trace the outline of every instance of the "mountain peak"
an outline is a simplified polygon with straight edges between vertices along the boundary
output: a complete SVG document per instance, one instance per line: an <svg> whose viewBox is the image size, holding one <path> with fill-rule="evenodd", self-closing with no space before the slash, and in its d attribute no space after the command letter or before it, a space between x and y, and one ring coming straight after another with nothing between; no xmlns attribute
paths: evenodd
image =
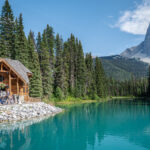
<svg viewBox="0 0 150 150"><path fill-rule="evenodd" d="M145 39L142 43L137 46L130 48L126 49L122 54L121 52L121 56L122 56L130 58L135 58L148 63L150 64L150 24L149 24L145 38Z"/></svg>
<svg viewBox="0 0 150 150"><path fill-rule="evenodd" d="M149 26L147 30L147 31L144 42L143 53L144 53L150 56L150 23Z"/></svg>
<svg viewBox="0 0 150 150"><path fill-rule="evenodd" d="M147 35L149 35L150 33L150 24L149 24L146 34Z"/></svg>

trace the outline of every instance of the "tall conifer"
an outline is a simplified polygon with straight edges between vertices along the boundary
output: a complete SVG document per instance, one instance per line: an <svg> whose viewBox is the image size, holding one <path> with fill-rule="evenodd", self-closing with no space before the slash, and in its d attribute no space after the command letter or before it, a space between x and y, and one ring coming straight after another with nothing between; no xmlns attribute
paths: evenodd
<svg viewBox="0 0 150 150"><path fill-rule="evenodd" d="M68 42L65 42L64 45L62 57L63 59L63 91L65 96L68 95L69 91L69 67L70 63L69 65L70 60L69 62L70 54L69 53Z"/></svg>
<svg viewBox="0 0 150 150"><path fill-rule="evenodd" d="M16 52L15 59L16 59L20 61L27 67L28 67L28 52L27 45L27 41L24 31L23 21L22 14L20 14L18 22L17 32L16 35L17 33L18 43L18 49L17 47Z"/></svg>
<svg viewBox="0 0 150 150"><path fill-rule="evenodd" d="M76 54L77 58L76 63L76 71L75 69L76 75L76 81L77 79L76 84L76 93L77 91L76 95L77 97L81 97L85 95L85 70L86 72L85 67L85 63L83 50L82 45L80 40L79 43L77 39L76 42Z"/></svg>
<svg viewBox="0 0 150 150"><path fill-rule="evenodd" d="M55 66L54 81L54 89L56 93L57 88L61 89L62 92L63 90L63 86L64 88L63 84L64 80L63 82L63 61L62 57L63 47L63 43L61 37L59 35L58 33L56 36L56 43L55 41L56 45L56 61Z"/></svg>
<svg viewBox="0 0 150 150"><path fill-rule="evenodd" d="M40 51L40 58L41 56L40 64L42 76L43 93L43 96L47 97L51 97L52 95L53 90L52 87L52 80L51 67L49 61L49 56L50 58L49 54L48 47L46 40L46 36L45 29L42 36L42 40L40 46L41 50Z"/></svg>
<svg viewBox="0 0 150 150"><path fill-rule="evenodd" d="M48 25L47 26L45 30L46 34L46 40L49 51L50 59L51 70L52 69L53 71L54 67L54 45L55 41L53 28Z"/></svg>
<svg viewBox="0 0 150 150"><path fill-rule="evenodd" d="M93 59L91 53L87 53L86 56L85 60L86 68L86 81L85 83L86 93L91 99L95 99L96 90L95 83L94 68Z"/></svg>
<svg viewBox="0 0 150 150"><path fill-rule="evenodd" d="M96 56L95 63L95 80L97 92L97 95L100 97L104 97L105 95L105 89L106 91L105 86L105 77L104 72L100 59L97 57Z"/></svg>
<svg viewBox="0 0 150 150"><path fill-rule="evenodd" d="M29 68L33 74L31 78L30 79L30 96L33 97L42 97L42 81L41 77L40 66L37 52L34 40L34 36L32 32L30 31L28 38L28 48L29 60L28 65L29 63Z"/></svg>
<svg viewBox="0 0 150 150"><path fill-rule="evenodd" d="M13 45L14 43L14 18L12 10L10 5L8 1L9 0L5 0L4 7L3 5L0 19L0 57L4 57L11 58L13 53L14 53Z"/></svg>
<svg viewBox="0 0 150 150"><path fill-rule="evenodd" d="M18 19L16 18L14 26L14 32L13 45L14 52L12 53L11 58L14 59L16 58L16 52L19 48L19 44L18 35Z"/></svg>
<svg viewBox="0 0 150 150"><path fill-rule="evenodd" d="M68 44L69 58L68 57L69 61L69 90L71 94L74 94L75 86L75 57L76 59L75 53L76 49L75 38L73 34L71 34L70 38L68 40Z"/></svg>
<svg viewBox="0 0 150 150"><path fill-rule="evenodd" d="M42 39L41 34L42 33L38 32L37 41L36 47L37 49L39 60L40 64L41 62L41 58L42 60L41 55L41 45Z"/></svg>

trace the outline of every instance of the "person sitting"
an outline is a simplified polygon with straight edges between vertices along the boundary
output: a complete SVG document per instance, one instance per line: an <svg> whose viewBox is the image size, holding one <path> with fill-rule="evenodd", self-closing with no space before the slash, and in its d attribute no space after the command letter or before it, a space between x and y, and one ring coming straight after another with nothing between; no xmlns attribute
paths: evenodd
<svg viewBox="0 0 150 150"><path fill-rule="evenodd" d="M10 95L9 89L6 89L6 96L9 97Z"/></svg>
<svg viewBox="0 0 150 150"><path fill-rule="evenodd" d="M3 97L7 96L6 95L6 91L3 91L2 94Z"/></svg>
<svg viewBox="0 0 150 150"><path fill-rule="evenodd" d="M11 104L12 103L10 99L10 95L9 90L7 87L5 94L6 103L9 104Z"/></svg>
<svg viewBox="0 0 150 150"><path fill-rule="evenodd" d="M14 104L14 101L12 96L9 96L9 98L10 104Z"/></svg>

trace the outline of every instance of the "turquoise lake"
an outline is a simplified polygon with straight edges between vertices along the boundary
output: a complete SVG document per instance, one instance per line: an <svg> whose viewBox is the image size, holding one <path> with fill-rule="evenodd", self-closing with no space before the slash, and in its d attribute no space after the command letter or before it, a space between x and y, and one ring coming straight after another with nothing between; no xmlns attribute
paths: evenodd
<svg viewBox="0 0 150 150"><path fill-rule="evenodd" d="M103 103L98 103L86 104L70 107L72 108L66 108L66 111L53 117L47 119L38 123L27 126L21 129L9 130L0 130L0 150L150 150L150 102L144 101L119 100L116 100Z"/></svg>

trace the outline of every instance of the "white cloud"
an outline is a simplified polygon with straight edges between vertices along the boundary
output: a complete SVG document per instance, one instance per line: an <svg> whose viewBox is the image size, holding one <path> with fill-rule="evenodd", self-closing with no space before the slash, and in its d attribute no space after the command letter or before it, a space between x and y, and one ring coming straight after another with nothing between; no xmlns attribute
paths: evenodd
<svg viewBox="0 0 150 150"><path fill-rule="evenodd" d="M148 26L150 22L150 0L143 0L142 3L142 4L135 6L137 7L133 10L128 10L124 12L123 13L123 14L119 19L116 25L115 26L115 27L119 27L121 31L123 31L134 34L139 34L144 35L146 33Z"/></svg>

